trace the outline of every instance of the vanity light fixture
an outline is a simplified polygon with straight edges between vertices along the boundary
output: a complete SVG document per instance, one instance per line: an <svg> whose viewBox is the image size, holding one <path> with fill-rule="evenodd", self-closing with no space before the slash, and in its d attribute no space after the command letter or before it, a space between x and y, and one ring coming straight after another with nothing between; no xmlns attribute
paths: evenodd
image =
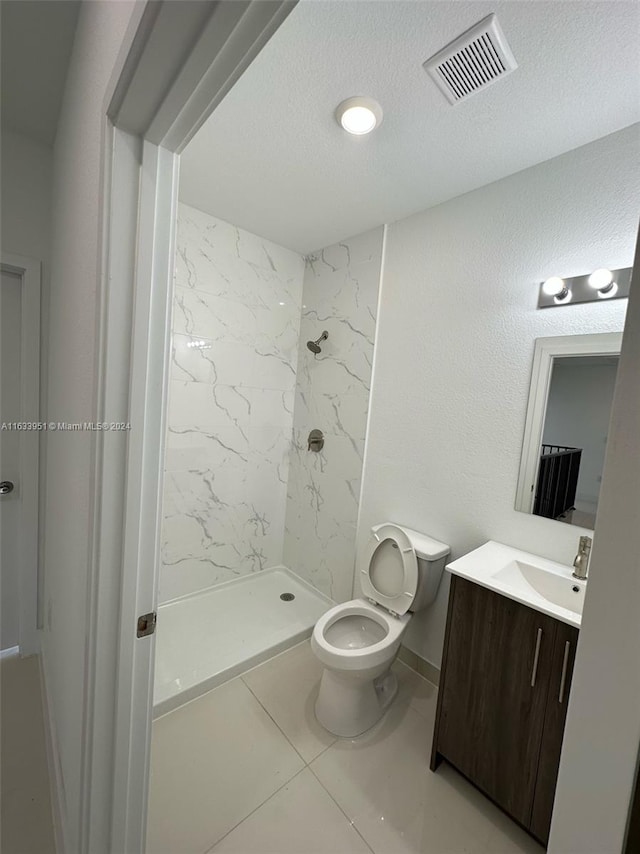
<svg viewBox="0 0 640 854"><path fill-rule="evenodd" d="M343 129L352 135L366 135L372 131L381 124L383 116L382 108L374 99L363 96L355 96L345 100L338 105L335 112L336 119Z"/></svg>
<svg viewBox="0 0 640 854"><path fill-rule="evenodd" d="M595 302L603 299L624 298L628 297L631 274L631 268L623 268L615 270L600 268L590 274L579 276L561 278L557 276L550 277L540 284L538 308L544 308L562 305Z"/></svg>

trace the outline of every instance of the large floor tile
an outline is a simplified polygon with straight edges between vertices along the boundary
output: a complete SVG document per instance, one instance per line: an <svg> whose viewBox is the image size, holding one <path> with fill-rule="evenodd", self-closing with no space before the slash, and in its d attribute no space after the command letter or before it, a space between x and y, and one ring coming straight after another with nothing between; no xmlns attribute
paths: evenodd
<svg viewBox="0 0 640 854"><path fill-rule="evenodd" d="M329 746L337 739L325 730L316 720L314 708L323 668L311 650L309 641L305 641L244 675L245 682L306 762L310 762Z"/></svg>
<svg viewBox="0 0 640 854"><path fill-rule="evenodd" d="M311 772L305 769L216 845L210 854L371 854L369 848Z"/></svg>
<svg viewBox="0 0 640 854"><path fill-rule="evenodd" d="M147 851L151 854L201 854L213 845L304 767L304 763L241 680L236 679L159 719L153 724L151 776Z"/></svg>
<svg viewBox="0 0 640 854"><path fill-rule="evenodd" d="M493 828L490 834L484 854L544 854L545 848L541 845L506 815L498 810L492 819Z"/></svg>
<svg viewBox="0 0 640 854"><path fill-rule="evenodd" d="M398 679L399 688L395 703L408 702L413 709L424 717L428 722L432 731L435 724L435 717L438 691L437 687L397 659L391 667Z"/></svg>
<svg viewBox="0 0 640 854"><path fill-rule="evenodd" d="M405 702L398 702L392 707L384 720L368 733L356 739L338 741L309 766L357 828L376 854L478 854L484 852L493 828L490 817L498 810L449 766L443 765L435 775L428 768L432 724Z"/></svg>
<svg viewBox="0 0 640 854"><path fill-rule="evenodd" d="M0 662L1 701L0 718L1 722L2 794L0 849L8 854L51 854L55 851L48 772L38 657L21 658L11 655Z"/></svg>

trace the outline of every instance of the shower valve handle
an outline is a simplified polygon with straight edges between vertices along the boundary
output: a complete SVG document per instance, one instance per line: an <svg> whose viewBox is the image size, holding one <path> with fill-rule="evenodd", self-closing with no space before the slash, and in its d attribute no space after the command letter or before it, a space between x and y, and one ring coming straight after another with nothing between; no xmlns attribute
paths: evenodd
<svg viewBox="0 0 640 854"><path fill-rule="evenodd" d="M310 431L308 438L308 450L316 453L321 451L324 445L324 437L322 431L318 429L314 429Z"/></svg>

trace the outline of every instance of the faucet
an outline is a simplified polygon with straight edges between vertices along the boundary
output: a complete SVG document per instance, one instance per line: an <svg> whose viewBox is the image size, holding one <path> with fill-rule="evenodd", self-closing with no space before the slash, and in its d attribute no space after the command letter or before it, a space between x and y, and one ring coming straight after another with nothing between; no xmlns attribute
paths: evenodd
<svg viewBox="0 0 640 854"><path fill-rule="evenodd" d="M582 580L586 580L587 576L587 570L591 547L592 547L592 538L585 536L580 536L578 552L573 563L574 568L573 577Z"/></svg>

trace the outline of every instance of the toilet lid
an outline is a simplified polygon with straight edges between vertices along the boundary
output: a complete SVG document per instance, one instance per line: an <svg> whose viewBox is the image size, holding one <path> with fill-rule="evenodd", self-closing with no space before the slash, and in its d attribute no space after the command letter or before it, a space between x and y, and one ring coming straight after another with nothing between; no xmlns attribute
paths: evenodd
<svg viewBox="0 0 640 854"><path fill-rule="evenodd" d="M367 547L364 563L360 578L363 593L366 597L398 615L403 615L410 609L416 594L418 583L418 567L416 553L406 533L393 524L380 525L374 532L373 536Z"/></svg>

